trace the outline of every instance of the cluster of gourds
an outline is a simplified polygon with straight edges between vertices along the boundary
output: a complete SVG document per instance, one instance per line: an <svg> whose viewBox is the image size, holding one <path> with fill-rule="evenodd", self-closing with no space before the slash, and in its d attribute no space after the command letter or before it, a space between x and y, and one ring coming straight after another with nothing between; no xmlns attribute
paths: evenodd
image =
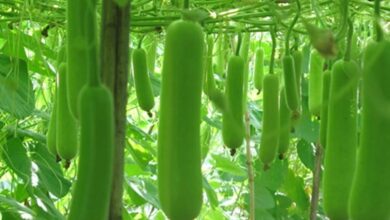
<svg viewBox="0 0 390 220"><path fill-rule="evenodd" d="M226 65L223 50L227 40L223 34L219 34L216 43L211 35L205 39L202 27L195 21L183 18L170 24L166 32L161 87L158 138L158 187L161 206L167 216L172 220L193 219L199 214L202 204L202 180L200 146L201 100L202 90L219 107L223 114L222 133L224 144L233 151L243 144L245 133L244 116L248 86L248 52L250 35L246 34L237 41L236 53L230 57ZM325 59L315 50L311 53L308 88L308 107L311 114L321 118L320 143L326 149L323 182L324 210L332 220L345 219L390 219L390 171L388 171L390 152L386 144L390 142L390 136L382 134L390 131L390 88L386 83L390 81L390 42L379 38L377 42L371 43L365 51L362 79L362 125L359 142L357 121L358 115L357 99L358 83L361 78L358 64L347 57L337 61L324 72ZM106 219L111 185L114 140L113 102L111 93L100 81L98 59L98 44L96 26L96 0L69 0L68 4L67 45L60 54L58 65L58 77L55 106L52 114L47 139L49 151L68 161L79 152L79 167L70 210L69 219ZM280 159L284 158L290 144L290 131L301 110L302 53L297 50L291 53L288 49L282 58L283 82L281 87L279 77L270 67L270 74L264 74L264 50L260 47L255 51L254 86L263 96L262 127L259 156L266 170L279 154ZM149 113L154 106L154 95L149 74L154 71L157 41L152 35L148 53L139 46L132 54L136 95L140 108ZM223 75L226 67L225 94L218 89L214 77L214 72Z"/></svg>
<svg viewBox="0 0 390 220"><path fill-rule="evenodd" d="M98 48L99 48L96 19L96 0L69 0L67 6L67 46L61 50L58 65L58 74L56 98L47 135L47 144L50 152L67 161L73 159L79 152L79 158L77 178L73 193L68 219L72 220L87 219L102 220L107 219L108 213L113 171L114 135L114 118L112 93L100 81L100 71L98 59Z"/></svg>

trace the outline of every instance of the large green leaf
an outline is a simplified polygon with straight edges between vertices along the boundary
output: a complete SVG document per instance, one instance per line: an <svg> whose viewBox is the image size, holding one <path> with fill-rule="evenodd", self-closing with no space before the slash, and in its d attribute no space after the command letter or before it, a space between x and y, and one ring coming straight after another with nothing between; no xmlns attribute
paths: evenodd
<svg viewBox="0 0 390 220"><path fill-rule="evenodd" d="M34 211L18 202L16 200L9 198L6 197L0 194L0 208L2 215L5 213L8 213L7 216L14 217L17 219L17 217L16 213L22 214L24 213L33 216L35 215ZM3 216L3 220L4 218L5 220L5 216Z"/></svg>
<svg viewBox="0 0 390 220"><path fill-rule="evenodd" d="M4 55L0 55L0 109L4 110L17 118L23 118L30 115L33 111L35 107L35 100L32 83L28 75L27 66L26 62L20 59L14 58L9 57Z"/></svg>
<svg viewBox="0 0 390 220"><path fill-rule="evenodd" d="M3 146L2 157L5 162L9 168L15 172L17 176L18 176L26 183L30 184L31 176L31 161L27 154L27 152L25 148L22 143L22 140L14 137L7 140L7 143Z"/></svg>
<svg viewBox="0 0 390 220"><path fill-rule="evenodd" d="M218 207L219 203L217 195L213 188L210 185L205 177L203 177L203 187L206 193L208 200L212 208Z"/></svg>
<svg viewBox="0 0 390 220"><path fill-rule="evenodd" d="M311 144L304 140L300 140L297 145L297 150L299 158L304 165L309 169L313 171L314 170L314 166L315 158L313 148Z"/></svg>
<svg viewBox="0 0 390 220"><path fill-rule="evenodd" d="M255 167L257 168L258 172L256 176L256 181L263 186L264 186L273 191L276 191L281 186L284 181L288 168L288 164L286 160L282 160L276 159L269 169L265 171L261 168L263 168L263 164L261 162L259 158L257 161L256 159Z"/></svg>
<svg viewBox="0 0 390 220"><path fill-rule="evenodd" d="M298 176L295 175L293 171L289 168L283 188L286 193L288 196L290 198L295 202L299 209L303 211L307 211L309 207L309 198L304 189L304 182L302 178Z"/></svg>
<svg viewBox="0 0 390 220"><path fill-rule="evenodd" d="M295 127L295 131L293 134L293 136L304 139L308 142L316 142L318 141L319 133L319 124L318 120L313 120L307 106L307 99L304 98L302 104L302 113L301 117L299 121Z"/></svg>
<svg viewBox="0 0 390 220"><path fill-rule="evenodd" d="M217 155L212 155L212 156L214 160L214 162L213 160L216 169L229 173L233 175L241 177L245 177L247 174L245 169L241 167L236 163L224 157Z"/></svg>
<svg viewBox="0 0 390 220"><path fill-rule="evenodd" d="M60 198L66 195L69 191L71 184L64 176L60 166L56 161L56 158L47 150L46 146L40 144L36 144L32 151L31 157L38 167L37 173L39 180L38 184L45 189L52 193L56 197Z"/></svg>

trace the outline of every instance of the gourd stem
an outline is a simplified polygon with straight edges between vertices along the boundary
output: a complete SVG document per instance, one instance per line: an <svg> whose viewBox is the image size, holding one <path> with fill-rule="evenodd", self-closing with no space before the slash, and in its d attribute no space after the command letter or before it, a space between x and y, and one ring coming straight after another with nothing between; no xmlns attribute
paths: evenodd
<svg viewBox="0 0 390 220"><path fill-rule="evenodd" d="M376 39L379 43L379 41L383 40L383 32L380 26L380 1L382 0L375 0L374 10L375 15L374 24L376 31Z"/></svg>
<svg viewBox="0 0 390 220"><path fill-rule="evenodd" d="M270 34L271 32L272 46L271 57L269 70L269 74L273 74L274 72L275 55L277 43L276 40L276 26L273 26L273 29L271 26Z"/></svg>
<svg viewBox="0 0 390 220"><path fill-rule="evenodd" d="M349 61L351 58L352 39L353 33L353 23L349 18L348 21L348 25L349 27L347 39L347 46L344 58L345 61Z"/></svg>
<svg viewBox="0 0 390 220"><path fill-rule="evenodd" d="M286 56L290 54L289 43L290 38L292 30L296 23L300 15L301 8L300 1L301 0L296 0L297 6L297 12L288 30L286 37L285 48L285 52Z"/></svg>

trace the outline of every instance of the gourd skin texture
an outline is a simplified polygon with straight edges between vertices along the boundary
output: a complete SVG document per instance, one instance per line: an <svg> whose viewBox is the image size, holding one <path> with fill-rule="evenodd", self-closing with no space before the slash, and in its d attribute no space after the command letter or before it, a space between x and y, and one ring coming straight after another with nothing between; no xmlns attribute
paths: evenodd
<svg viewBox="0 0 390 220"><path fill-rule="evenodd" d="M254 83L255 87L259 92L262 90L262 86L264 74L264 50L261 48L260 48L256 50L255 64Z"/></svg>
<svg viewBox="0 0 390 220"><path fill-rule="evenodd" d="M323 148L327 147L326 146L327 129L328 113L328 105L330 89L330 84L331 74L330 70L328 70L324 72L323 77L323 84L322 103L321 110L320 129L320 143Z"/></svg>
<svg viewBox="0 0 390 220"><path fill-rule="evenodd" d="M265 75L263 82L263 111L262 128L262 132L260 144L260 158L266 168L275 159L278 148L280 123L279 106L279 80L277 75L273 74Z"/></svg>
<svg viewBox="0 0 390 220"><path fill-rule="evenodd" d="M49 152L56 156L57 154L57 146L56 137L57 131L56 133L57 119L57 97L56 97L54 102L54 106L51 113L48 129L47 134L47 145Z"/></svg>
<svg viewBox="0 0 390 220"><path fill-rule="evenodd" d="M147 58L145 50L141 48L133 49L133 69L135 85L137 99L140 107L143 111L149 112L153 108L155 103L154 101L154 97L150 80L148 73L147 64Z"/></svg>
<svg viewBox="0 0 390 220"><path fill-rule="evenodd" d="M324 60L318 52L314 50L311 54L309 74L309 87L308 94L309 110L313 115L320 116L321 107L322 93L322 76L323 70Z"/></svg>
<svg viewBox="0 0 390 220"><path fill-rule="evenodd" d="M69 105L67 97L67 88L66 67L64 63L60 65L58 73L59 75L58 86L57 91L58 95L57 112L56 134L57 150L58 154L62 159L69 160L73 159L76 156L78 148L78 125L76 120L73 116L70 111Z"/></svg>
<svg viewBox="0 0 390 220"><path fill-rule="evenodd" d="M365 220L369 219L386 220L390 219L390 159L390 150L389 146L390 140L390 114L389 110L390 100L390 64L389 60L390 54L390 41L382 41L382 42L370 44L367 48L365 53L363 70L362 111L362 126L355 178L352 187L350 206L350 214L351 220Z"/></svg>
<svg viewBox="0 0 390 220"><path fill-rule="evenodd" d="M325 212L331 220L344 220L349 219L348 214L348 202L355 169L357 142L357 87L359 76L359 69L357 65L354 61L349 61L339 60L334 64L331 75L330 91L328 107L327 143L324 164L323 186L324 206Z"/></svg>
<svg viewBox="0 0 390 220"><path fill-rule="evenodd" d="M202 204L202 183L201 164L200 141L200 114L203 71L204 38L202 29L200 25L194 22L185 20L177 20L170 24L167 31L163 64L158 141L158 187L160 202L163 210L168 217L173 220L188 220L193 219L199 214Z"/></svg>
<svg viewBox="0 0 390 220"><path fill-rule="evenodd" d="M100 86L93 87L87 86L80 92L80 147L79 166L77 176L77 181L74 190L69 217L68 220L82 220L86 219L105 220L108 218L108 214L113 172L114 138L114 122L113 101L111 93L106 87Z"/></svg>
<svg viewBox="0 0 390 220"><path fill-rule="evenodd" d="M291 111L298 112L299 110L299 106L298 91L297 87L295 69L293 57L291 55L287 55L283 57L283 67L284 79L285 89L287 104Z"/></svg>
<svg viewBox="0 0 390 220"><path fill-rule="evenodd" d="M289 108L287 104L285 88L283 86L283 88L280 93L280 105L279 103L280 111L280 123L279 144L278 150L279 154L279 158L282 159L285 157L285 153L287 152L290 142L291 122L292 112Z"/></svg>
<svg viewBox="0 0 390 220"><path fill-rule="evenodd" d="M243 109L243 96L244 88L243 90L244 76L244 59L239 56L234 56L229 59L225 93L227 104L227 110L223 113L222 130L223 140L225 145L230 148L233 149L240 147L242 145L245 133L244 134Z"/></svg>
<svg viewBox="0 0 390 220"><path fill-rule="evenodd" d="M80 91L87 81L89 66L88 55L88 47L91 43L88 39L86 29L90 28L95 23L89 16L85 16L85 11L90 5L89 0L69 0L67 3L67 66L67 72L68 84L67 82L68 90L68 100L71 112L74 117L78 119L78 99Z"/></svg>

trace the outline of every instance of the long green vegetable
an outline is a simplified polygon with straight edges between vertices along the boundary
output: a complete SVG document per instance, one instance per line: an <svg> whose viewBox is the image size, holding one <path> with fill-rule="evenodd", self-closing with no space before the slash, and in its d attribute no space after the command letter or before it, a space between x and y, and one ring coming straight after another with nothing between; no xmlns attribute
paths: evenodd
<svg viewBox="0 0 390 220"><path fill-rule="evenodd" d="M162 76L162 83L158 139L158 187L160 202L163 210L168 217L173 220L188 220L193 219L199 214L202 204L202 185L200 139L200 113L203 72L204 38L202 29L200 25L192 21L184 20L177 20L169 25L166 36Z"/></svg>
<svg viewBox="0 0 390 220"><path fill-rule="evenodd" d="M73 116L70 111L69 105L67 97L67 85L66 70L66 66L64 63L59 66L59 75L57 97L57 121L56 136L57 150L58 154L62 159L69 160L73 159L76 155L78 150L78 125L76 120Z"/></svg>
<svg viewBox="0 0 390 220"><path fill-rule="evenodd" d="M310 64L309 71L309 88L308 92L309 104L309 109L312 115L320 116L321 107L322 93L322 76L323 70L324 60L319 53L315 50L313 50L311 54Z"/></svg>
<svg viewBox="0 0 390 220"><path fill-rule="evenodd" d="M278 150L279 134L280 125L279 104L279 79L277 75L273 74L268 74L264 77L263 84L263 108L262 131L260 145L260 158L264 165L264 169L268 169L271 164L275 158Z"/></svg>
<svg viewBox="0 0 390 220"><path fill-rule="evenodd" d="M357 88L359 76L359 69L357 64L352 61L339 60L334 64L331 75L330 91L328 106L326 150L324 164L323 184L324 206L325 211L329 218L333 220L339 220L350 219L348 215L348 203L355 167L357 144Z"/></svg>
<svg viewBox="0 0 390 220"><path fill-rule="evenodd" d="M223 139L226 146L232 149L238 148L242 143L245 135L243 117L243 105L244 91L243 87L244 75L244 64L245 62L243 58L239 56L234 56L229 59L225 93L227 104L226 110L223 114L222 129Z"/></svg>
<svg viewBox="0 0 390 220"><path fill-rule="evenodd" d="M390 101L390 64L389 60L390 54L390 41L382 41L377 43L373 43L367 47L364 58L362 100L362 125L360 139L360 144L357 161L356 174L353 182L350 203L350 216L353 220L382 219L390 219L390 169L390 150L389 146L390 140L390 115L389 111Z"/></svg>

